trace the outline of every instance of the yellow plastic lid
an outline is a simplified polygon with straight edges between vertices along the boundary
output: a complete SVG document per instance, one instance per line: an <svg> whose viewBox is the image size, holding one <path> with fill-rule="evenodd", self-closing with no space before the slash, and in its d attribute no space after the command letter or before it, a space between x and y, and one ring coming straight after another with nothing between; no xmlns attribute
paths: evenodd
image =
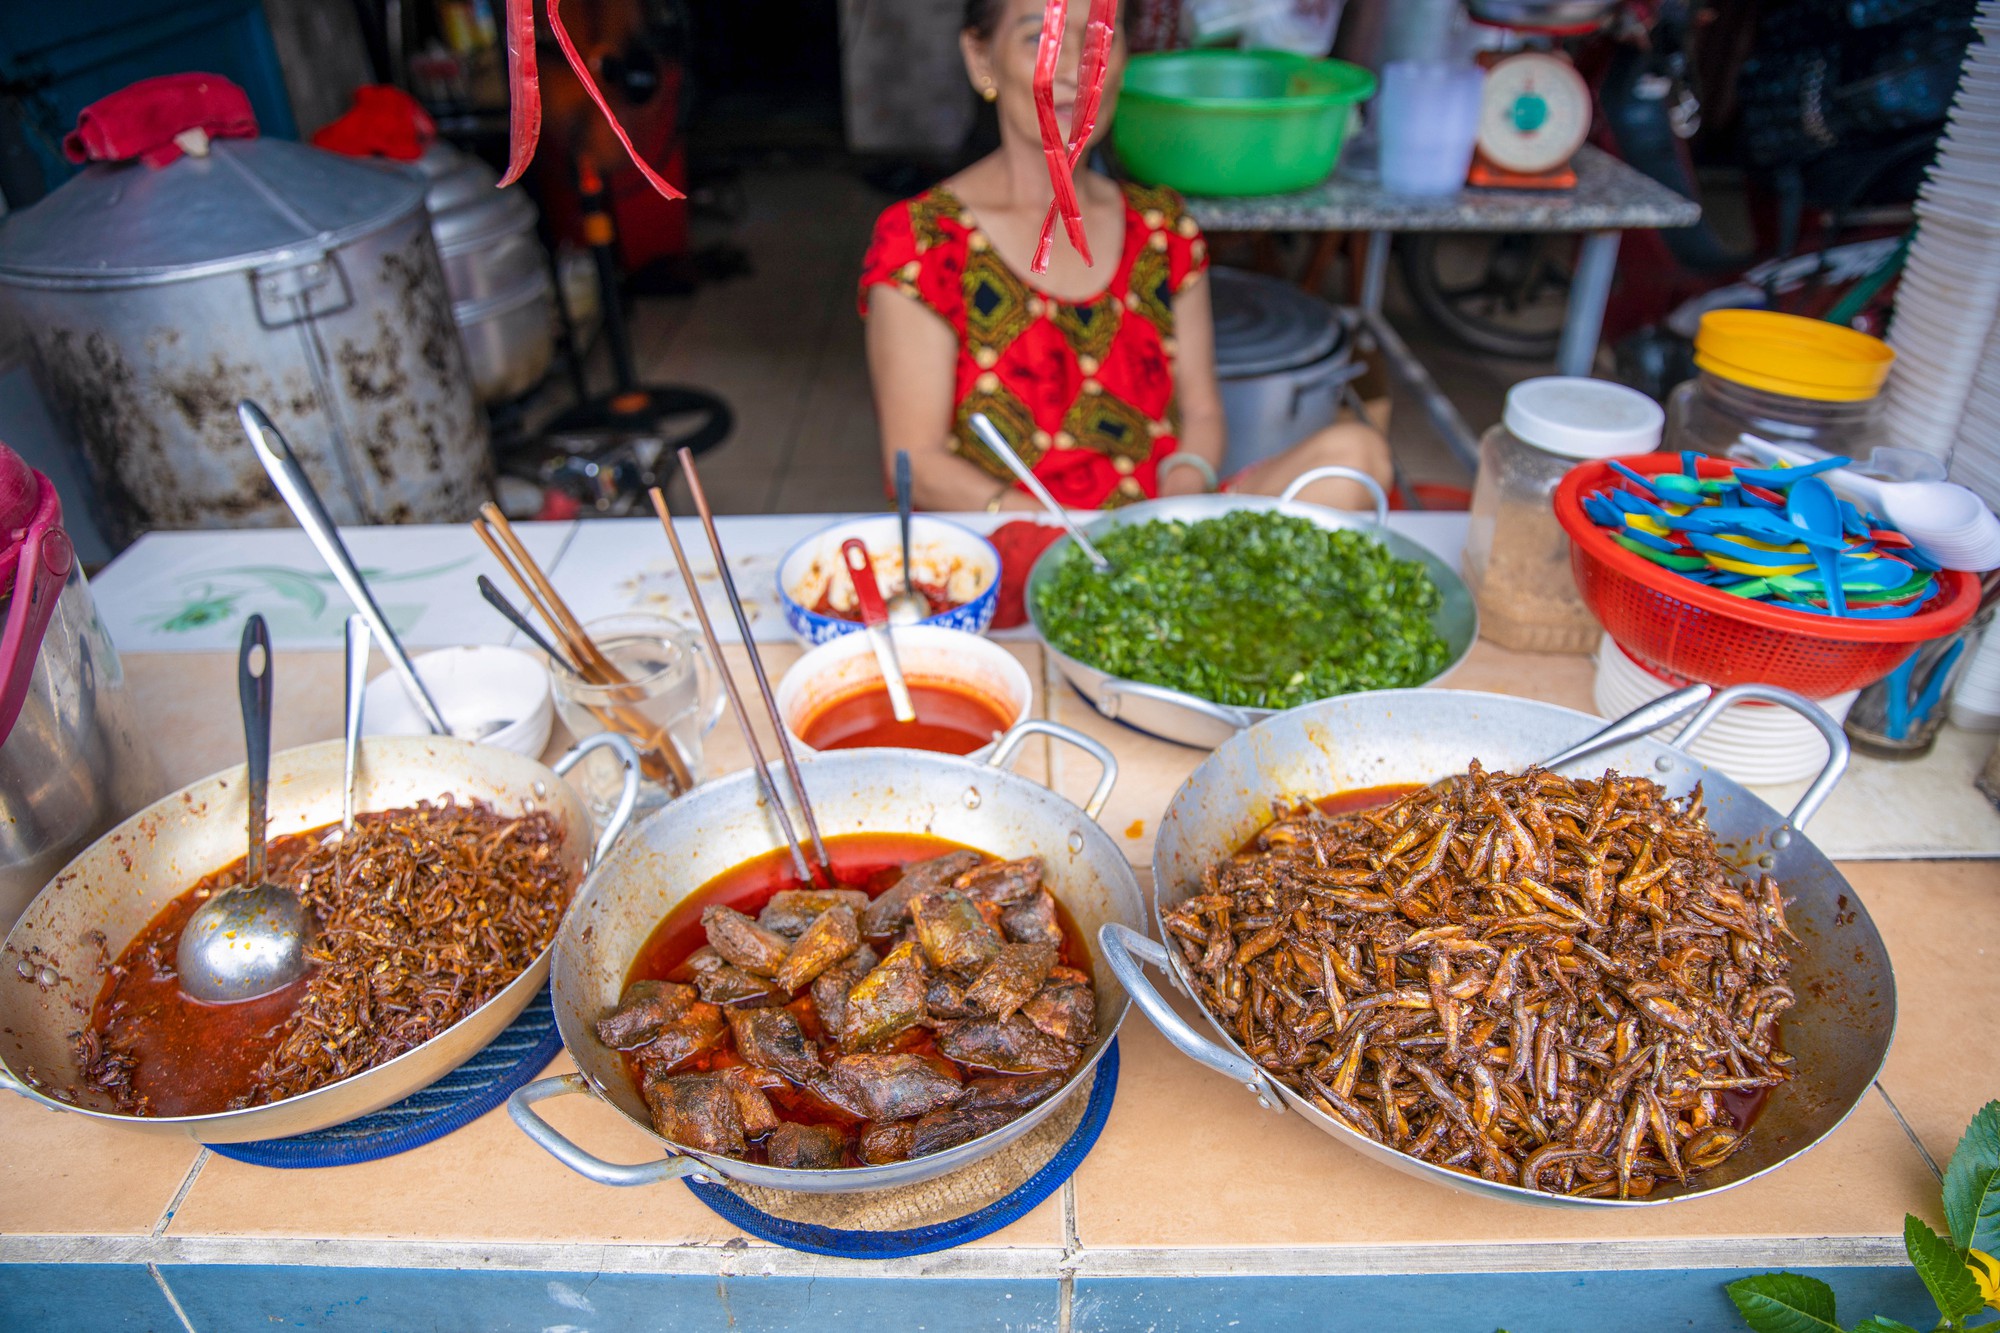
<svg viewBox="0 0 2000 1333"><path fill-rule="evenodd" d="M1698 368L1753 389L1818 401L1859 401L1877 396L1896 355L1883 341L1853 329L1819 320L1764 310L1716 310L1702 316L1694 344Z"/></svg>

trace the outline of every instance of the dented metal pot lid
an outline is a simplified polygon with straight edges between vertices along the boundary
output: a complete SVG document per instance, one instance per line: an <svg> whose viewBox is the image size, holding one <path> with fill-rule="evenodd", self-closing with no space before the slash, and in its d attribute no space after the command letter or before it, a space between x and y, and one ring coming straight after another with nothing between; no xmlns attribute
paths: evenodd
<svg viewBox="0 0 2000 1333"><path fill-rule="evenodd" d="M498 174L486 163L439 140L431 144L417 161L403 168L419 173L426 182L426 202L431 218L432 232L442 254L448 256L485 248L510 235L534 231L538 211L519 185L497 188Z"/></svg>
<svg viewBox="0 0 2000 1333"><path fill-rule="evenodd" d="M116 288L185 280L257 265L292 255L319 254L386 227L422 208L426 184L413 173L393 172L296 143L273 139L214 140L206 157L186 156L158 170L137 162L92 165L41 201L0 221L0 283L55 288Z"/></svg>
<svg viewBox="0 0 2000 1333"><path fill-rule="evenodd" d="M1236 379L1291 370L1314 364L1335 353L1344 343L1347 334L1333 306L1282 279L1217 265L1210 270L1217 374L1223 379Z"/></svg>

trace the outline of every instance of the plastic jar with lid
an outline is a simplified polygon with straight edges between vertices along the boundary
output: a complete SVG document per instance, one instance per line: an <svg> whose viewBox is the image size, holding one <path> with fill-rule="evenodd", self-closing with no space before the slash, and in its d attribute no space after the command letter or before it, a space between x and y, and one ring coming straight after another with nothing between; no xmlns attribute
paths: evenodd
<svg viewBox="0 0 2000 1333"><path fill-rule="evenodd" d="M1482 437L1463 568L1479 610L1481 635L1504 647L1527 651L1585 653L1595 649L1601 630L1575 587L1568 538L1555 517L1551 498L1562 477L1579 461L1644 454L1659 448L1663 410L1646 395L1621 385L1579 377L1543 377L1517 383L1507 395L1502 422Z"/></svg>
<svg viewBox="0 0 2000 1333"><path fill-rule="evenodd" d="M1865 461L1876 446L1889 443L1879 423L1879 394L1896 354L1883 341L1858 331L1819 320L1761 310L1718 310L1702 316L1694 343L1697 375L1673 389L1667 404L1666 449L1723 455L1744 432L1781 443L1801 444Z"/></svg>

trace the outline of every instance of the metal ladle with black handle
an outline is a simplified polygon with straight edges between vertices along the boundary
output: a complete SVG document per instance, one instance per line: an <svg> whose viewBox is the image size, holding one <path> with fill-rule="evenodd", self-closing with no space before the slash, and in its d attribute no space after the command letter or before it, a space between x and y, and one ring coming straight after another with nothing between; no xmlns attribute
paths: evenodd
<svg viewBox="0 0 2000 1333"><path fill-rule="evenodd" d="M913 503L910 455L904 450L898 450L895 456L894 477L898 512L902 567L902 588L888 598L886 603L889 622L897 626L919 624L932 614L928 599L916 590L911 537Z"/></svg>
<svg viewBox="0 0 2000 1333"><path fill-rule="evenodd" d="M247 852L241 884L213 895L184 923L177 948L177 969L182 991L194 1000L217 1004L245 1001L277 991L297 980L307 969L306 949L313 931L311 918L296 892L267 880L266 830L269 786L272 661L268 631L262 616L252 615L246 624L239 653L239 691L246 741Z"/></svg>

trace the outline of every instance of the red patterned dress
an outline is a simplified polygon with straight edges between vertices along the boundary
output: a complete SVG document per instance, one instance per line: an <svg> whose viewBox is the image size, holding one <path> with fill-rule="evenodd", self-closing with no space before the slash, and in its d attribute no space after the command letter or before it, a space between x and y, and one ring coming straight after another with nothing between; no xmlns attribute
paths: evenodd
<svg viewBox="0 0 2000 1333"><path fill-rule="evenodd" d="M1173 191L1125 185L1125 243L1110 283L1093 299L1073 303L1046 295L1002 262L966 207L942 184L883 213L877 224L861 276L860 306L865 317L871 287L888 285L919 301L950 324L959 342L950 448L1005 481L1012 475L971 434L968 416L977 410L991 418L1057 499L1072 508L1112 507L1157 495L1155 465L1178 447L1179 414L1173 376L1174 298L1208 268L1205 241Z"/></svg>

